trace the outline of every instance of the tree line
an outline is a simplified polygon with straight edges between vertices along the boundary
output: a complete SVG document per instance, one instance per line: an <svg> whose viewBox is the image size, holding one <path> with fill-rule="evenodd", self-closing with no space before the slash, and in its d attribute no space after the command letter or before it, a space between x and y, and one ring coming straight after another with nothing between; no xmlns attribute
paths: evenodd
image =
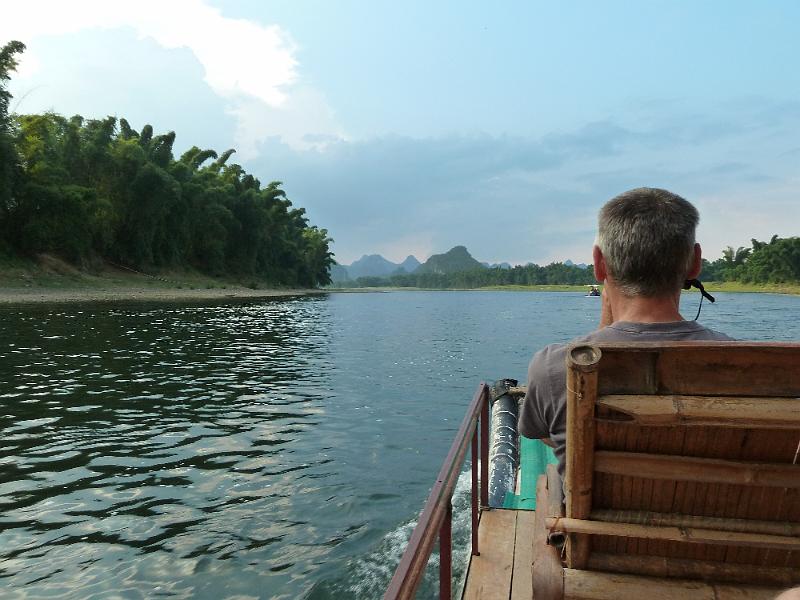
<svg viewBox="0 0 800 600"><path fill-rule="evenodd" d="M479 268L449 273L423 273L397 274L386 277L363 277L337 285L348 287L413 287L433 289L468 289L495 286L524 285L583 285L595 283L592 269L558 263L553 263L546 266L531 264L510 268Z"/></svg>
<svg viewBox="0 0 800 600"><path fill-rule="evenodd" d="M497 267L473 269L450 273L425 273L397 274L385 277L365 277L337 284L343 287L384 287L442 289L470 289L495 286L532 285L584 285L596 283L591 266L585 268L559 263L553 263L546 266L531 264L506 269ZM702 280L708 282L777 283L800 283L800 237L779 238L776 234L769 242L751 240L752 247L725 248L720 258L713 261L703 259Z"/></svg>
<svg viewBox="0 0 800 600"><path fill-rule="evenodd" d="M25 45L15 41L0 48L0 251L14 256L51 252L80 265L103 259L139 270L190 267L213 276L254 276L277 285L313 287L330 283L329 268L333 262L328 231L309 224L303 208L293 207L278 181L264 184L237 164L229 163L233 149L221 153L193 146L176 159L173 153L175 132L156 135L150 124L137 131L123 118L88 119L78 116L67 118L57 114L12 115L7 82Z"/></svg>

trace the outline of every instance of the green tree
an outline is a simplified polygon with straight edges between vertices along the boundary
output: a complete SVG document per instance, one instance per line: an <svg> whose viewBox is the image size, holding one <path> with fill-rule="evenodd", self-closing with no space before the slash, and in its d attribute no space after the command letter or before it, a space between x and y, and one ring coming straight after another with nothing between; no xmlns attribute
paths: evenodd
<svg viewBox="0 0 800 600"><path fill-rule="evenodd" d="M14 141L14 125L9 113L10 102L12 97L7 87L11 74L17 67L17 55L24 51L25 45L18 41L11 41L0 48L0 250L9 250L3 247L9 238L9 212L13 210L19 169L19 163Z"/></svg>
<svg viewBox="0 0 800 600"><path fill-rule="evenodd" d="M800 282L800 238L796 237L784 238L773 236L769 243L753 241L753 252L740 274L742 280L747 282L762 283Z"/></svg>

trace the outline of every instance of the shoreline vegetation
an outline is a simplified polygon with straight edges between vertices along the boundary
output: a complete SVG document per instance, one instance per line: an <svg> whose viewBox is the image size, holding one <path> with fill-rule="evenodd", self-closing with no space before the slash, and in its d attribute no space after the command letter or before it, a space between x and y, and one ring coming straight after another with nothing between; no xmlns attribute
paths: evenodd
<svg viewBox="0 0 800 600"><path fill-rule="evenodd" d="M395 287L387 286L365 287L330 287L324 289L329 292L392 292L415 291L483 291L530 292L586 292L587 287L583 285L543 285L498 285L478 287L425 288L421 287ZM707 291L711 293L719 292L742 293L768 293L790 295L800 295L800 283L764 284L733 282L703 282ZM684 293L698 293L695 289Z"/></svg>
<svg viewBox="0 0 800 600"><path fill-rule="evenodd" d="M149 301L163 302L233 300L253 300L301 295L336 293L370 293L416 291L477 291L586 293L586 285L494 285L477 287L441 288L379 286L308 288L281 287L259 279L226 278L212 277L196 271L162 271L155 275L133 272L107 264L95 271L81 270L51 255L40 255L36 261L16 258L0 260L0 305L14 304ZM706 288L711 292L770 293L800 295L800 284L763 284L732 282L706 282Z"/></svg>

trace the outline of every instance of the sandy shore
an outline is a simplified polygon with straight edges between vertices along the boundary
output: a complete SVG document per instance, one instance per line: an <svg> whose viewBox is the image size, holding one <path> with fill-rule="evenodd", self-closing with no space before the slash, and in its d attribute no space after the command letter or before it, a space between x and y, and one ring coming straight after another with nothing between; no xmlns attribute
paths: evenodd
<svg viewBox="0 0 800 600"><path fill-rule="evenodd" d="M324 291L309 289L286 290L282 289L253 289L242 287L236 287L204 289L181 289L130 287L98 288L57 289L36 287L38 288L0 288L0 304L55 303L140 301L192 301L196 300L259 299L325 293Z"/></svg>

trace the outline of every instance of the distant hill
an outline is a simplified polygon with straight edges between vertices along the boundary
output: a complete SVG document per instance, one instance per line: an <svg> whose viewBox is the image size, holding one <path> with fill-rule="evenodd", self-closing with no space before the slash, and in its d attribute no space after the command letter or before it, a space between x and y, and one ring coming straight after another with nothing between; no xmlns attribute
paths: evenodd
<svg viewBox="0 0 800 600"><path fill-rule="evenodd" d="M465 246L457 246L443 254L433 255L424 263L417 268L416 273L432 273L443 274L487 268L471 256Z"/></svg>
<svg viewBox="0 0 800 600"><path fill-rule="evenodd" d="M508 262L496 263L491 264L487 262L482 261L481 264L486 267L490 268L511 269L512 267Z"/></svg>
<svg viewBox="0 0 800 600"><path fill-rule="evenodd" d="M377 254L365 255L347 267L348 276L352 279L368 276L376 276L381 277L389 275L397 269L398 265Z"/></svg>
<svg viewBox="0 0 800 600"><path fill-rule="evenodd" d="M410 255L398 266L402 269L407 273L413 273L422 264L412 255Z"/></svg>
<svg viewBox="0 0 800 600"><path fill-rule="evenodd" d="M354 280L360 277L385 277L393 274L402 273L409 274L415 272L421 263L411 254L400 263L394 263L377 254L363 256L349 265L336 264L331 267L330 274L333 283Z"/></svg>
<svg viewBox="0 0 800 600"><path fill-rule="evenodd" d="M394 263L377 254L365 255L350 265L333 264L330 268L331 279L334 284L339 283L352 282L361 277L386 277L397 275L420 273L446 274L486 268L508 270L513 268L508 262L494 263L480 262L473 258L465 246L456 246L446 253L433 255L426 262L421 264L413 255L409 255L400 263ZM584 269L589 267L583 263L577 264L570 260L566 260L563 264Z"/></svg>
<svg viewBox="0 0 800 600"><path fill-rule="evenodd" d="M344 265L341 265L335 262L330 268L330 275L332 283L338 283L348 281L350 280L347 269Z"/></svg>
<svg viewBox="0 0 800 600"><path fill-rule="evenodd" d="M577 264L572 261L568 259L562 263L568 266L574 266L583 269L587 269L588 265L584 263L577 263Z"/></svg>

